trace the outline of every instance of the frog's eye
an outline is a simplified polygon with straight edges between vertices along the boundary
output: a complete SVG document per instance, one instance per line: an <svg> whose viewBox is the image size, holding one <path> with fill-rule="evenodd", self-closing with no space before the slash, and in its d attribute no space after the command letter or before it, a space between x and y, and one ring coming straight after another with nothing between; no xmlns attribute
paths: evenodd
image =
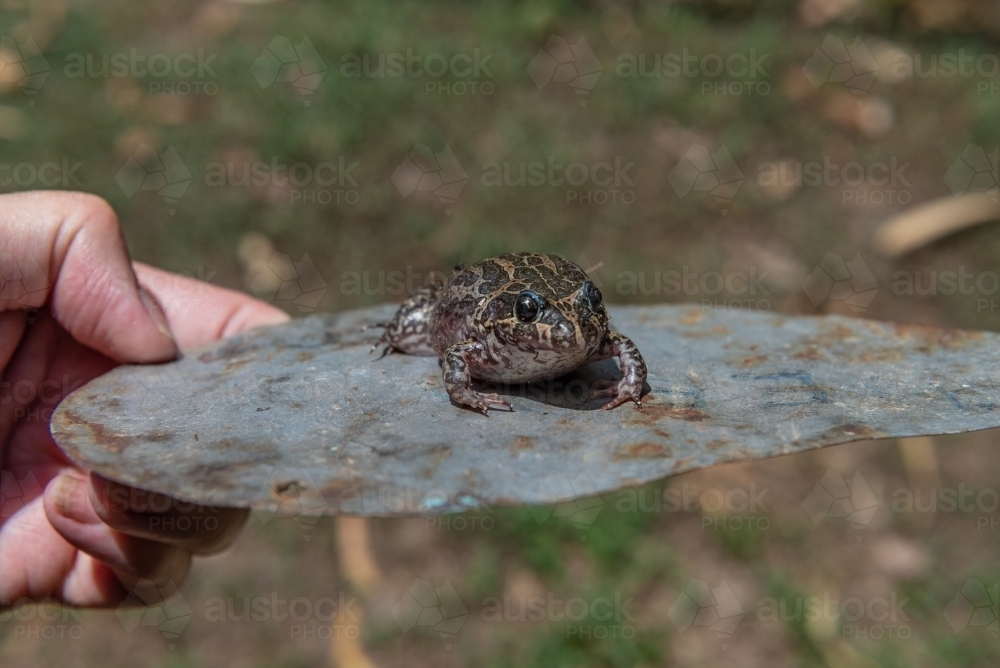
<svg viewBox="0 0 1000 668"><path fill-rule="evenodd" d="M519 294L515 302L514 312L519 321L526 323L533 321L539 314L542 306L540 297L532 291L525 291Z"/></svg>
<svg viewBox="0 0 1000 668"><path fill-rule="evenodd" d="M603 297L599 289L592 283L588 281L585 285L583 291L590 304L591 308L596 309L601 306Z"/></svg>

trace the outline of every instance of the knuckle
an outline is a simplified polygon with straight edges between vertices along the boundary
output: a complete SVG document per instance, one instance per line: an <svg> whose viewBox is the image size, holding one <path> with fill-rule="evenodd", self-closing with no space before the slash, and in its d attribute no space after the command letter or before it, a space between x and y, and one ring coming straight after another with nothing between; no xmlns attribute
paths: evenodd
<svg viewBox="0 0 1000 668"><path fill-rule="evenodd" d="M79 200L75 205L76 217L82 229L99 236L120 236L120 230L117 216L110 204L100 196L82 193L75 196Z"/></svg>

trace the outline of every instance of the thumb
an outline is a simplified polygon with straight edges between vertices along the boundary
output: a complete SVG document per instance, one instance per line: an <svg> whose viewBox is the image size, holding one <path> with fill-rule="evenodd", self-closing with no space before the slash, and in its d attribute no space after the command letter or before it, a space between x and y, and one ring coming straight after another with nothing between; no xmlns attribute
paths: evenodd
<svg viewBox="0 0 1000 668"><path fill-rule="evenodd" d="M178 350L162 310L153 298L141 288L135 276L116 215L105 201L95 196L79 193L34 192L0 196L0 311L37 307L47 304L57 322L77 340L121 363L159 362L176 358Z"/></svg>

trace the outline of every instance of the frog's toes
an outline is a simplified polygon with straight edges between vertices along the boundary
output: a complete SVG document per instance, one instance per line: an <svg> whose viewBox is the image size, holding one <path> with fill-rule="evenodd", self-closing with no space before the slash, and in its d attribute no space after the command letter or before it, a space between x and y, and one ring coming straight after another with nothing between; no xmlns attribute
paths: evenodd
<svg viewBox="0 0 1000 668"><path fill-rule="evenodd" d="M383 358L396 352L396 349L392 346L386 343L385 347L382 352L379 356L375 358L375 361L381 360ZM372 348L369 352L369 355L381 344L385 342L377 342Z"/></svg>
<svg viewBox="0 0 1000 668"><path fill-rule="evenodd" d="M609 410L629 401L633 401L637 407L641 408L641 400L642 387L627 382L626 379L622 379L615 387L602 390L598 396L614 396L613 399L602 407L605 410Z"/></svg>
<svg viewBox="0 0 1000 668"><path fill-rule="evenodd" d="M380 356L376 359L380 359L394 352L394 348L391 344L388 339L387 333L383 333L381 337L373 344L369 350L369 354L370 356L374 351L384 344L385 348Z"/></svg>
<svg viewBox="0 0 1000 668"><path fill-rule="evenodd" d="M513 408L511 404L496 393L482 393L471 390L456 392L450 396L457 403L469 406L488 416L488 408L498 408L502 407L513 413Z"/></svg>
<svg viewBox="0 0 1000 668"><path fill-rule="evenodd" d="M498 408L502 407L513 413L512 404L495 393L483 394L485 393L479 393L479 402L477 406L478 409L483 411L483 413L488 415L488 408Z"/></svg>

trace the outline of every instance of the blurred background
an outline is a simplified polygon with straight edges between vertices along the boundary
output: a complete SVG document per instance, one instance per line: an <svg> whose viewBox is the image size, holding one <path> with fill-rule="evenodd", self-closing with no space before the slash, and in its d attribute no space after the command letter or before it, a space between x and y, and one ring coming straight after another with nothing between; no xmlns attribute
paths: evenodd
<svg viewBox="0 0 1000 668"><path fill-rule="evenodd" d="M997 158L1000 141L1000 7L990 0L724 0L673 2L260 2L182 1L159 3L0 0L0 193L53 188L95 192L115 206L134 259L255 294L296 316L400 300L432 272L499 253L526 250L559 253L591 270L610 303L690 302L702 307L804 314L829 312L931 325L1000 330ZM253 517L235 549L199 563L177 596L147 613L21 611L0 619L0 657L5 665L338 666L989 666L1000 660L996 431L961 436L858 443L764 462L722 466L567 508L493 510L448 518L374 521Z"/></svg>

